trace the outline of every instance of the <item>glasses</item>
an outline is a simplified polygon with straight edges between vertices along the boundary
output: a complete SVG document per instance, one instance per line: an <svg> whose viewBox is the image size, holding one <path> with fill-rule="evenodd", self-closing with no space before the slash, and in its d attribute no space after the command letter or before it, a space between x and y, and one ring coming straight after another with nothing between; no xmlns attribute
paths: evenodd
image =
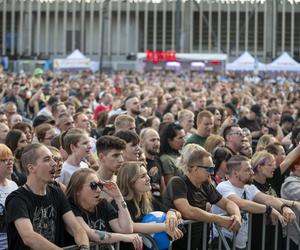
<svg viewBox="0 0 300 250"><path fill-rule="evenodd" d="M15 159L3 159L5 160L0 160L2 162L7 165L10 164L14 164L15 163Z"/></svg>
<svg viewBox="0 0 300 250"><path fill-rule="evenodd" d="M230 135L236 135L243 136L243 133L241 132L232 132L234 133L230 133Z"/></svg>
<svg viewBox="0 0 300 250"><path fill-rule="evenodd" d="M205 169L209 174L214 174L214 168L216 167L212 166L209 166L197 165L197 167Z"/></svg>
<svg viewBox="0 0 300 250"><path fill-rule="evenodd" d="M92 191L93 189L93 191L97 190L97 187L101 188L99 189L102 190L104 186L103 183L93 181L93 182L90 183L90 187Z"/></svg>

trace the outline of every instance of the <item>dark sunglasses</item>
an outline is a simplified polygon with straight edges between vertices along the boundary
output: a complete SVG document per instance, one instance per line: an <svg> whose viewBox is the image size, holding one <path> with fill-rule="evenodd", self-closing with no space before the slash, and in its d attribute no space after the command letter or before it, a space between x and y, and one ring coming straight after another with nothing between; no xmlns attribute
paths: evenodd
<svg viewBox="0 0 300 250"><path fill-rule="evenodd" d="M104 186L103 183L93 181L93 182L90 183L90 187L93 191L97 190L97 187L101 188L99 189L102 190Z"/></svg>
<svg viewBox="0 0 300 250"><path fill-rule="evenodd" d="M214 174L214 171L215 167L213 166L207 166L197 165L197 167L205 169L209 174Z"/></svg>

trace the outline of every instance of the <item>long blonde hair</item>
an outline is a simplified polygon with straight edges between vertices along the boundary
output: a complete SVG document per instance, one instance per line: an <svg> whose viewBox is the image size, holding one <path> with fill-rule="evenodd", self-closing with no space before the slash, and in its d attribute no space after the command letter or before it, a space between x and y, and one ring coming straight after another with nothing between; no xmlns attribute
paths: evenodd
<svg viewBox="0 0 300 250"><path fill-rule="evenodd" d="M146 192L142 195L138 195L134 188L134 184L137 180L140 174L140 170L142 167L146 167L144 162L134 161L125 162L121 168L118 172L117 179L117 184L125 200L130 201L132 200L137 210L137 214L134 215L135 219L140 217L142 214L146 214L153 211L152 202L152 195L151 191Z"/></svg>

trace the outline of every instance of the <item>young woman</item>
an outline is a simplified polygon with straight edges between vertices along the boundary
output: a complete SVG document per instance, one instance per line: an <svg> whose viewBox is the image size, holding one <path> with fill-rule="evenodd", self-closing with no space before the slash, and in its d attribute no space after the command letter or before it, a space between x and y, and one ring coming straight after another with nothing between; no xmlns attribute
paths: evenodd
<svg viewBox="0 0 300 250"><path fill-rule="evenodd" d="M181 215L178 211L172 210L168 212L166 207L156 201L152 195L151 190L150 178L147 173L145 163L141 162L136 162L125 162L122 167L119 171L117 177L117 183L123 195L128 207L131 217L133 221L133 231L142 233L151 234L164 231L170 235L174 240L181 238L183 235L177 226L182 223ZM162 211L167 212L167 215L165 223L141 223L143 216L153 211Z"/></svg>
<svg viewBox="0 0 300 250"><path fill-rule="evenodd" d="M39 142L47 146L49 146L51 145L51 141L57 136L57 132L55 127L50 124L45 123L36 127L35 131L36 135L37 138Z"/></svg>
<svg viewBox="0 0 300 250"><path fill-rule="evenodd" d="M185 139L185 132L182 126L178 124L174 123L170 123L161 131L160 136L161 140L160 147L160 158L162 165L164 176L165 183L167 184L171 177L175 176L179 176L183 174L181 170L177 168L176 164L176 160L180 154L179 152L182 148L185 142L184 137Z"/></svg>
<svg viewBox="0 0 300 250"><path fill-rule="evenodd" d="M132 234L132 222L126 204L120 191L116 184L112 182L106 182L104 183L100 181L95 171L87 168L83 168L74 173L71 178L67 188L66 194L76 218L87 233L90 240L99 243L109 244L121 241L133 243L135 249L142 249L142 242L140 237L136 234ZM117 205L118 211L109 203L104 199L100 199L100 194L103 191L112 197ZM111 249L106 245L102 245L100 249ZM111 230L116 233L110 233Z"/></svg>
<svg viewBox="0 0 300 250"><path fill-rule="evenodd" d="M7 236L6 232L5 213L5 208L4 210L6 197L12 192L18 188L17 184L13 181L10 180L10 177L13 171L13 167L14 159L13 155L11 151L6 145L2 144L0 144L0 250L4 250L7 249Z"/></svg>

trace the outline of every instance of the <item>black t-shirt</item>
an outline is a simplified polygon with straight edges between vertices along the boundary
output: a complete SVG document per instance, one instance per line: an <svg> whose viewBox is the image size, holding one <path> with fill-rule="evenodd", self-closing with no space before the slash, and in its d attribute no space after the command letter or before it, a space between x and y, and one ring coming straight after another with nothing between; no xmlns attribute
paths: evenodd
<svg viewBox="0 0 300 250"><path fill-rule="evenodd" d="M251 248L254 249L261 249L262 243L262 227L263 215L261 214L253 214L252 217L252 229ZM272 225L271 221L268 217L267 219L266 232L265 245L265 249L267 250L271 250L275 248L274 243L274 239L275 227L276 226ZM269 195L276 196L276 193L269 182L262 184L254 180L253 183L258 189L261 192Z"/></svg>
<svg viewBox="0 0 300 250"><path fill-rule="evenodd" d="M105 199L101 199L96 208L94 212L90 212L81 208L77 207L71 200L70 202L72 210L76 216L82 217L84 221L88 224L90 228L103 231L112 231L110 227L109 222L114 219L118 218L118 213L114 207Z"/></svg>
<svg viewBox="0 0 300 250"><path fill-rule="evenodd" d="M276 196L279 197L280 197L280 195L281 187L285 179L285 174L281 174L281 172L280 167L277 167L274 172L273 178L267 179L267 183L270 183L271 186L274 190L276 192Z"/></svg>
<svg viewBox="0 0 300 250"><path fill-rule="evenodd" d="M48 184L46 195L42 196L34 194L23 187L20 188L9 195L6 200L6 217L7 221L8 249L13 250L25 250L30 248L25 245L20 236L16 228L14 223L17 219L24 218L30 219L34 231L38 233L56 245L62 247L64 246L64 224L62 216L71 210L70 206L61 190Z"/></svg>
<svg viewBox="0 0 300 250"><path fill-rule="evenodd" d="M148 159L146 159L147 163L147 169L149 177L150 177L151 189L153 196L161 200L161 195L162 197L161 191L161 187L162 169L162 165L161 160L157 157L156 156L154 160Z"/></svg>
<svg viewBox="0 0 300 250"><path fill-rule="evenodd" d="M163 198L166 207L171 208L175 208L174 204L174 200L178 199L183 198L187 199L190 205L201 209L206 210L206 206L207 202L214 204L218 202L222 199L222 196L215 188L211 183L203 183L200 188L194 186L187 176L181 177L175 176L169 181L165 192ZM202 240L201 242L203 226L202 223L197 223L192 225L191 246L191 250L202 249ZM172 249L177 250L186 249L187 243L187 234L185 234L183 238L174 242L172 248Z"/></svg>

